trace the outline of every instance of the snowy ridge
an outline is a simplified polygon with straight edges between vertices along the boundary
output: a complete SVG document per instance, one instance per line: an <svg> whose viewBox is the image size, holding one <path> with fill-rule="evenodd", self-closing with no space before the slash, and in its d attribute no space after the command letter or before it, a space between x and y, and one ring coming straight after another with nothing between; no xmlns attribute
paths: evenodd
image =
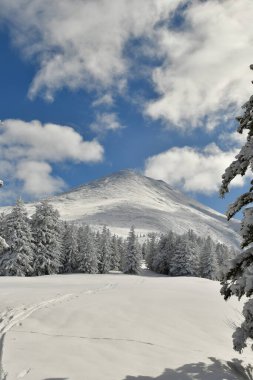
<svg viewBox="0 0 253 380"><path fill-rule="evenodd" d="M98 228L105 224L115 233L126 236L131 225L134 225L138 233L156 232L165 233L170 229L177 233L183 233L190 229L194 230L198 235L205 236L209 234L214 239L229 245L238 245L240 237L237 232L240 224L235 221L228 222L224 216L188 197L179 191L174 189L165 182L148 178L130 170L124 170L51 198L50 202L60 213L62 219L80 223L87 223ZM34 212L35 204L28 204L27 208L30 214Z"/></svg>

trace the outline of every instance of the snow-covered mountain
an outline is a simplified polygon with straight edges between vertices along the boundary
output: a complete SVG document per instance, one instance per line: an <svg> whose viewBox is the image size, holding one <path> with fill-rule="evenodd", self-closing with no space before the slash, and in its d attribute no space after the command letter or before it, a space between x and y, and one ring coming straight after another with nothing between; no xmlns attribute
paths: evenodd
<svg viewBox="0 0 253 380"><path fill-rule="evenodd" d="M163 181L151 179L130 170L124 170L82 186L65 193L50 198L51 203L59 210L62 219L81 223L87 223L97 227L106 224L113 232L125 236L133 224L139 233L146 233L152 231L165 233L170 229L178 233L183 233L190 229L202 236L210 235L214 239L230 245L238 245L239 239L238 231L239 223L235 221L228 223L224 216L188 197L179 191L174 189ZM35 204L28 204L30 214L34 211Z"/></svg>

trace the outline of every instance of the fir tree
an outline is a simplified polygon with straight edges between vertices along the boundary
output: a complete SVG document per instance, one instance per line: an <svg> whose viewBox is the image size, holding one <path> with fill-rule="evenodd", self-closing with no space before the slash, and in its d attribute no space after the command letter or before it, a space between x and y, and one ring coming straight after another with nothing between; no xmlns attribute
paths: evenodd
<svg viewBox="0 0 253 380"><path fill-rule="evenodd" d="M140 262L141 258L140 255L140 251L138 247L137 240L134 229L134 227L132 226L129 233L127 240L126 254L125 257L123 269L124 273L129 274L138 274L140 270Z"/></svg>
<svg viewBox="0 0 253 380"><path fill-rule="evenodd" d="M7 222L8 238L8 242L9 248L5 253L1 255L0 266L1 275L18 276L29 276L34 274L33 264L34 256L34 247L32 243L32 236L29 222L26 210L25 209L24 204L20 198L16 203L16 205L8 216Z"/></svg>
<svg viewBox="0 0 253 380"><path fill-rule="evenodd" d="M1 213L0 216L0 236L5 239L6 239L7 233L7 220L8 216L3 213Z"/></svg>
<svg viewBox="0 0 253 380"><path fill-rule="evenodd" d="M0 224L0 254L2 254L5 250L9 248L9 247L6 241L4 236L1 235L2 232L1 227L2 224ZM2 188L4 184L3 180L0 180L0 188ZM1 222L2 222L4 218L4 214L2 214L1 218Z"/></svg>
<svg viewBox="0 0 253 380"><path fill-rule="evenodd" d="M111 267L111 250L110 237L110 233L108 229L104 226L101 235L100 233L99 245L98 243L99 249L99 260L98 265L99 273L103 274L109 272Z"/></svg>
<svg viewBox="0 0 253 380"><path fill-rule="evenodd" d="M77 258L78 264L78 271L79 271L83 273L88 273L93 274L98 273L98 261L95 244L95 239L88 225L84 227L80 227L78 232L79 238L79 245L78 260Z"/></svg>
<svg viewBox="0 0 253 380"><path fill-rule="evenodd" d="M142 250L141 248L142 252L142 258L145 260L147 253L147 243L145 240L144 243L142 245Z"/></svg>
<svg viewBox="0 0 253 380"><path fill-rule="evenodd" d="M159 240L157 247L157 252L153 259L152 263L152 267L154 271L162 274L166 274L166 276L169 272L170 264L170 244L169 237L165 235L162 235Z"/></svg>
<svg viewBox="0 0 253 380"><path fill-rule="evenodd" d="M60 235L61 231L61 225L59 219L59 215L58 211L53 209L52 205L50 205L48 201L43 201L37 205L35 214L32 217L32 225L33 239L36 247L35 266L35 273L38 275L47 275L52 274L59 273L62 267L62 251Z"/></svg>
<svg viewBox="0 0 253 380"><path fill-rule="evenodd" d="M149 239L147 240L146 259L147 266L150 270L154 270L154 259L156 255L158 250L157 243L156 239L157 237L155 233L151 233L149 236Z"/></svg>
<svg viewBox="0 0 253 380"><path fill-rule="evenodd" d="M252 245L253 241L253 207L249 207L244 210L243 220L241 226L242 244L242 248L249 247L243 251L233 260L232 260L228 269L223 275L221 292L226 300L233 295L240 298L244 295L250 299L245 303L243 311L244 320L239 328L237 328L233 335L234 349L240 352L247 346L247 339L253 339L253 301L252 297L253 293L253 249ZM252 171L253 153L253 94L243 107L245 113L236 119L239 123L238 132L240 133L247 132L247 140L234 160L226 170L222 177L222 185L220 189L221 196L224 196L229 190L229 185L237 175L244 176L248 168ZM230 219L245 206L253 202L253 181L251 181L251 186L249 191L241 195L229 208L227 212L227 218ZM253 64L249 67L253 70Z"/></svg>
<svg viewBox="0 0 253 380"><path fill-rule="evenodd" d="M171 259L170 270L170 274L173 276L194 276L194 261L195 255L192 249L192 247L188 247L187 244L187 240L182 237L178 237L177 241L176 242L174 253Z"/></svg>
<svg viewBox="0 0 253 380"><path fill-rule="evenodd" d="M124 263L126 252L126 243L121 236L117 240L118 249L119 253L120 260L119 265L119 270L123 271Z"/></svg>
<svg viewBox="0 0 253 380"><path fill-rule="evenodd" d="M77 228L75 225L65 222L63 226L62 248L62 262L63 266L62 271L65 273L72 273L76 271L77 269L78 243L77 234Z"/></svg>
<svg viewBox="0 0 253 380"><path fill-rule="evenodd" d="M120 263L121 259L120 254L118 243L118 239L117 239L116 235L113 235L111 241L111 270L119 270L120 268Z"/></svg>
<svg viewBox="0 0 253 380"><path fill-rule="evenodd" d="M0 254L3 254L9 247L9 246L6 241L7 229L7 216L3 213L1 213L0 216Z"/></svg>
<svg viewBox="0 0 253 380"><path fill-rule="evenodd" d="M222 274L226 272L228 268L230 260L234 259L238 253L233 249L231 247L230 249L226 246L224 244L218 243L215 249L218 266L217 277L220 281L222 278Z"/></svg>
<svg viewBox="0 0 253 380"><path fill-rule="evenodd" d="M216 251L214 243L210 237L209 235L205 240L202 247L200 261L200 273L201 277L210 279L214 280L217 279L218 265Z"/></svg>

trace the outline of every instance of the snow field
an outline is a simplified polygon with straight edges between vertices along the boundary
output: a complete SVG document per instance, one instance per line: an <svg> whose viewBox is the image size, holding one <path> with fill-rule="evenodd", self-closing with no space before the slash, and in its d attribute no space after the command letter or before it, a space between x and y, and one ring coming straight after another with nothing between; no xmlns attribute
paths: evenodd
<svg viewBox="0 0 253 380"><path fill-rule="evenodd" d="M215 371L215 377L196 377L192 373L185 377L160 377L167 368L168 374L185 364L211 363L209 357L213 357L224 363L237 357L249 364L252 360L252 352L246 350L241 356L233 351L231 336L233 329L233 323L239 323L242 305L236 300L225 302L219 294L220 283L198 278L172 278L154 275L144 268L141 276L123 275L118 272L106 275L62 275L33 278L0 278L1 293L0 298L0 333L5 333L2 350L2 366L8 380L20 379L33 380L85 380L165 379L172 380L199 379L212 380L221 379L234 380L240 378L235 373L225 374L222 366Z"/></svg>

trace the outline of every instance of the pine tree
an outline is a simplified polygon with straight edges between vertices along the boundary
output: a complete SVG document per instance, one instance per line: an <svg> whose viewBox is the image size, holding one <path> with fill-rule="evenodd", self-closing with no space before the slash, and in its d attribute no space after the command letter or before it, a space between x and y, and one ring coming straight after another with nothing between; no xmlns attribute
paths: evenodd
<svg viewBox="0 0 253 380"><path fill-rule="evenodd" d="M175 245L174 253L172 256L170 264L170 275L175 276L196 276L196 269L198 266L198 259L195 246L189 242L187 235L181 235L183 236L178 236Z"/></svg>
<svg viewBox="0 0 253 380"><path fill-rule="evenodd" d="M0 236L5 239L6 239L7 233L7 221L8 215L3 214L5 213L0 213Z"/></svg>
<svg viewBox="0 0 253 380"><path fill-rule="evenodd" d="M200 250L199 240L196 234L191 230L184 236L184 238L186 242L187 249L190 253L191 254L192 272L192 276L199 277L200 277L200 256L201 248Z"/></svg>
<svg viewBox="0 0 253 380"><path fill-rule="evenodd" d="M85 273L93 274L98 273L98 261L95 244L95 240L94 236L89 227L90 226L86 226L83 228L84 227L79 228L79 233L78 231L79 239L79 249L77 261L78 261L78 271Z"/></svg>
<svg viewBox="0 0 253 380"><path fill-rule="evenodd" d="M29 276L34 274L33 264L34 258L34 247L32 243L32 237L31 230L26 210L25 209L24 204L20 198L16 203L16 205L8 216L7 222L8 238L8 242L9 248L5 253L1 255L0 264L0 270L2 275L17 276Z"/></svg>
<svg viewBox="0 0 253 380"><path fill-rule="evenodd" d="M37 205L35 213L32 217L32 225L33 239L36 247L35 264L35 273L38 275L46 275L59 273L62 267L62 261L61 232L61 226L59 218L59 213L50 205L48 201L43 201Z"/></svg>
<svg viewBox="0 0 253 380"><path fill-rule="evenodd" d="M7 216L3 213L1 213L0 216L0 254L2 255L9 247L9 246L6 241L7 229Z"/></svg>
<svg viewBox="0 0 253 380"><path fill-rule="evenodd" d="M120 268L120 253L118 244L118 240L116 236L117 235L113 235L111 241L111 253L112 251L111 258L111 270L119 270Z"/></svg>
<svg viewBox="0 0 253 380"><path fill-rule="evenodd" d="M104 226L101 235L100 233L99 248L99 255L98 259L99 259L98 265L99 273L103 274L109 272L111 267L111 250L110 237L110 233L108 229Z"/></svg>
<svg viewBox="0 0 253 380"><path fill-rule="evenodd" d="M238 252L232 248L229 248L223 244L219 243L215 245L217 246L216 247L215 249L217 260L218 266L217 277L220 281L222 279L223 273L225 273L227 270L229 266L229 262L237 256Z"/></svg>
<svg viewBox="0 0 253 380"><path fill-rule="evenodd" d="M168 275L170 268L170 251L171 253L170 246L170 236L166 235L162 235L159 240L157 246L157 250L155 255L153 259L153 263L152 265L153 269L155 272Z"/></svg>
<svg viewBox="0 0 253 380"><path fill-rule="evenodd" d="M151 233L149 236L149 238L147 241L146 260L147 267L151 270L154 270L154 260L157 253L157 248L158 250L157 243L157 237L155 233Z"/></svg>
<svg viewBox="0 0 253 380"><path fill-rule="evenodd" d="M119 265L119 270L123 271L124 263L126 252L126 243L121 236L117 240L118 249L119 253L120 260Z"/></svg>
<svg viewBox="0 0 253 380"><path fill-rule="evenodd" d="M75 225L65 222L63 226L62 248L62 262L63 266L62 271L65 273L71 273L76 272L77 268L78 245L78 237L77 228Z"/></svg>
<svg viewBox="0 0 253 380"><path fill-rule="evenodd" d="M230 265L226 273L223 274L221 292L226 300L233 295L240 299L244 295L250 299L245 304L243 310L244 321L242 322L241 326L237 328L233 335L234 349L240 352L247 346L247 339L253 339L253 301L252 297L253 293L253 249L252 245L253 241L253 207L249 207L244 210L243 220L241 226L242 244L242 248L249 247L241 252L235 259L231 261ZM239 123L238 132L242 133L247 130L247 140L234 160L226 170L222 177L222 185L220 189L221 196L224 196L229 190L229 185L237 175L244 176L248 168L252 171L253 153L253 94L243 107L245 113L236 119ZM248 192L241 195L229 208L227 212L227 218L230 219L245 206L253 202L253 186L251 186ZM253 64L249 67L253 70ZM253 180L250 184L253 185Z"/></svg>
<svg viewBox="0 0 253 380"><path fill-rule="evenodd" d="M140 251L138 245L137 239L135 233L134 227L132 226L129 233L127 240L126 254L125 257L123 269L124 273L129 274L138 274L140 271L140 260L141 262Z"/></svg>
<svg viewBox="0 0 253 380"><path fill-rule="evenodd" d="M202 247L201 251L200 264L200 273L201 277L209 279L216 280L217 278L218 269L218 265L216 251L214 243L210 237L209 235L205 240Z"/></svg>
<svg viewBox="0 0 253 380"><path fill-rule="evenodd" d="M5 237L0 234L0 254L3 254L9 247L5 239ZM0 180L0 188L2 188L4 184L3 180ZM5 218L4 214L2 214L1 217L1 222L3 222L3 221ZM1 225L2 227L2 223L0 225L0 233L2 232Z"/></svg>
<svg viewBox="0 0 253 380"><path fill-rule="evenodd" d="M164 248L164 260L167 266L166 272L162 273L165 274L170 274L171 268L171 263L173 256L175 252L178 237L173 231L169 231L169 232L166 236L166 242Z"/></svg>
<svg viewBox="0 0 253 380"><path fill-rule="evenodd" d="M145 258L147 254L147 243L145 240L142 245L141 252L142 250L142 257L145 261Z"/></svg>

